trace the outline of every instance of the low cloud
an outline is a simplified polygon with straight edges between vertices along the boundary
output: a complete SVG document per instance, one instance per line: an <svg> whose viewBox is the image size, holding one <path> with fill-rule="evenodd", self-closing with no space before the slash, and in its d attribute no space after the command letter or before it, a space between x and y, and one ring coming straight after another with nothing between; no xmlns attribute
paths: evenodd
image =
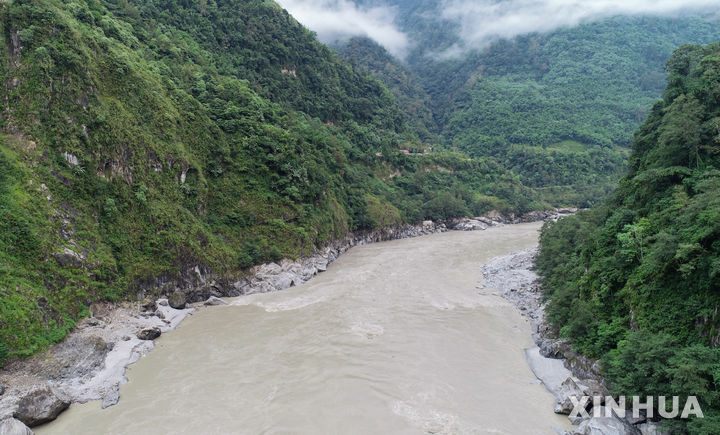
<svg viewBox="0 0 720 435"><path fill-rule="evenodd" d="M395 56L400 58L404 58L409 44L407 36L394 25L395 11L389 7L373 7L369 8L361 7L349 0L278 0L279 4L287 10L302 24L317 33L319 39L327 44L355 36L362 36L369 37L382 46Z"/></svg>
<svg viewBox="0 0 720 435"><path fill-rule="evenodd" d="M717 10L719 5L717 0L535 0L444 0L440 14L442 18L459 23L458 33L462 43L445 53L451 55L460 52L465 48L484 48L494 40L511 38L519 35L537 32L543 33L564 27L571 27L586 22L617 15L647 15L672 16L688 11Z"/></svg>

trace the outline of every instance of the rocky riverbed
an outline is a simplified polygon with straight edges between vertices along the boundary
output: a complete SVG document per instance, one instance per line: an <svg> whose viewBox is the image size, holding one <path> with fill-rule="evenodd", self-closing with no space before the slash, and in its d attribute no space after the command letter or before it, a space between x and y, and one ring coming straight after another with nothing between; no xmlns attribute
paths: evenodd
<svg viewBox="0 0 720 435"><path fill-rule="evenodd" d="M126 382L125 369L154 348L154 339L176 327L186 317L202 305L220 305L225 303L220 297L275 291L302 284L326 269L328 265L353 246L455 230L462 231L483 230L493 226L543 220L576 211L567 209L530 213L522 216L506 215L494 212L473 219L465 218L442 222L427 221L417 225L405 225L349 235L318 250L314 255L296 260L288 260L256 266L231 283L215 281L211 275L203 275L201 268L196 267L196 286L188 287L163 288L160 299L132 303L110 304L97 303L91 306L92 317L79 322L77 328L61 343L30 359L11 361L0 373L0 433L14 434L33 426L53 420L72 403L102 400L103 407L112 406L119 400L119 385Z"/></svg>
<svg viewBox="0 0 720 435"><path fill-rule="evenodd" d="M483 281L479 289L486 292L494 291L514 304L530 321L536 346L526 351L528 362L538 378L557 399L554 411L559 414L569 415L570 421L576 427L572 432L558 431L561 435L659 435L666 434L660 428L660 424L643 418L633 419L631 413L627 413L627 418L605 417L605 410L601 409L602 417L594 417L592 408L587 410L590 418L574 417L570 416L573 409L573 399L581 401L588 396L588 405L592 406L594 396L606 397L610 394L605 386L598 362L585 357L575 352L567 340L557 338L547 324L545 316L545 305L542 300L542 291L538 276L532 269L534 259L537 253L537 248L531 248L505 256L496 258L485 264L482 269Z"/></svg>

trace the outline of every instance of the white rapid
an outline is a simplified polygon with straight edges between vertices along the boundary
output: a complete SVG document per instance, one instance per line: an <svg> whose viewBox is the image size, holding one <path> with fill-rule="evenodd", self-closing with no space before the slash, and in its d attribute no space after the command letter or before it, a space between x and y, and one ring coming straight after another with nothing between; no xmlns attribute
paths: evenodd
<svg viewBox="0 0 720 435"><path fill-rule="evenodd" d="M524 350L532 346L529 327L517 310L491 290L479 290L481 265L489 259L535 245L540 224L521 224L473 232L455 232L355 247L309 283L281 292L240 297L231 301L231 305L200 310L177 329L159 339L155 350L127 370L129 382L121 387L119 404L101 411L99 403L75 405L54 422L37 430L38 434L418 434L554 434L553 426L567 428L567 419L552 413L554 400L529 369Z"/></svg>

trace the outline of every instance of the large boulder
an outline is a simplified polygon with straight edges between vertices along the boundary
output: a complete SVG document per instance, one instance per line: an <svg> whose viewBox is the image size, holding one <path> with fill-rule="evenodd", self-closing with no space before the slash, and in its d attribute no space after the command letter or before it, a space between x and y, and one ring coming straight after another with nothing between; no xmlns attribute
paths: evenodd
<svg viewBox="0 0 720 435"><path fill-rule="evenodd" d="M70 337L55 347L50 351L52 356L49 360L45 362L42 372L48 379L59 380L78 378L88 375L102 368L104 365L107 354L112 350L113 344L105 342L102 338L94 336L85 337L81 336L71 335Z"/></svg>
<svg viewBox="0 0 720 435"><path fill-rule="evenodd" d="M287 289L295 285L295 280L299 278L299 274L284 270L281 266L275 263L270 263L257 266L255 269L255 276L256 280L267 283L271 291Z"/></svg>
<svg viewBox="0 0 720 435"><path fill-rule="evenodd" d="M268 280L269 284L277 290L284 290L289 288L295 285L296 275L290 272L282 272L274 276L269 277Z"/></svg>
<svg viewBox="0 0 720 435"><path fill-rule="evenodd" d="M33 431L22 422L16 419L12 418L6 418L0 422L0 435L33 435Z"/></svg>
<svg viewBox="0 0 720 435"><path fill-rule="evenodd" d="M326 271L328 266L329 262L327 258L320 256L316 256L318 257L314 257L313 264L314 267L316 271L321 272L322 272Z"/></svg>
<svg viewBox="0 0 720 435"><path fill-rule="evenodd" d="M599 362L578 353L574 350L569 340L565 339L555 339L547 338L538 343L542 355L548 358L560 359L562 358L566 359L566 366L574 375L584 379L593 379L603 381L600 373Z"/></svg>
<svg viewBox="0 0 720 435"><path fill-rule="evenodd" d="M76 268L81 266L84 259L82 255L64 246L63 252L59 252L52 254L56 261L63 267L74 267Z"/></svg>
<svg viewBox="0 0 720 435"><path fill-rule="evenodd" d="M554 413L568 415L573 411L575 405L572 400L573 396L579 402L581 398L585 396L583 389L578 380L572 377L568 377L565 381L563 381L558 392L556 404L554 409ZM591 399L588 403L589 404L593 403Z"/></svg>
<svg viewBox="0 0 720 435"><path fill-rule="evenodd" d="M577 383L578 385L586 396L594 397L598 397L602 398L601 403L605 404L604 403L604 398L610 395L608 390L603 383L597 380L593 379L584 379Z"/></svg>
<svg viewBox="0 0 720 435"><path fill-rule="evenodd" d="M640 435L640 431L628 424L626 422L615 417L594 417L584 421L571 433L574 435Z"/></svg>
<svg viewBox="0 0 720 435"><path fill-rule="evenodd" d="M161 330L157 327L149 327L151 328L146 328L139 331L136 335L140 340L153 340L157 338L161 335Z"/></svg>
<svg viewBox="0 0 720 435"><path fill-rule="evenodd" d="M474 219L464 219L456 223L454 227L455 230L466 231L484 230L488 228L488 225L478 220Z"/></svg>
<svg viewBox="0 0 720 435"><path fill-rule="evenodd" d="M19 420L29 427L36 426L54 420L58 415L69 407L70 403L58 398L53 391L48 388L36 390L25 396L18 402L18 407L13 416L15 419Z"/></svg>
<svg viewBox="0 0 720 435"><path fill-rule="evenodd" d="M187 302L185 294L181 292L176 291L170 295L168 299L168 303L172 308L177 309L184 309Z"/></svg>

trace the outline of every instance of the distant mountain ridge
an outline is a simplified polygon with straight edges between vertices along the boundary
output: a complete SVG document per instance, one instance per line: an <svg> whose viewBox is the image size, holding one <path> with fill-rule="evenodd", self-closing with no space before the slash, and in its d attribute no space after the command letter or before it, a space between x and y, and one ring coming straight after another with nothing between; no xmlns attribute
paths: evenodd
<svg viewBox="0 0 720 435"><path fill-rule="evenodd" d="M358 59L358 65L379 77L393 89L392 83L411 72L407 89L413 89L404 100L431 111L439 140L447 147L456 147L472 156L492 156L519 175L525 184L541 189L544 199L556 205L592 206L607 195L625 170L626 146L654 103L660 96L665 84L664 62L677 46L688 43L708 43L720 39L720 27L715 16L673 18L651 17L614 17L542 34L531 34L497 42L482 50L469 50L449 58L439 58L437 54L458 43L457 24L442 18L440 1L424 0L419 2L367 1L365 5L392 5L397 13L396 24L409 35L414 47L393 69L406 68L392 77L378 64L369 60L374 50L360 51L361 44L356 39L340 50L344 56Z"/></svg>

